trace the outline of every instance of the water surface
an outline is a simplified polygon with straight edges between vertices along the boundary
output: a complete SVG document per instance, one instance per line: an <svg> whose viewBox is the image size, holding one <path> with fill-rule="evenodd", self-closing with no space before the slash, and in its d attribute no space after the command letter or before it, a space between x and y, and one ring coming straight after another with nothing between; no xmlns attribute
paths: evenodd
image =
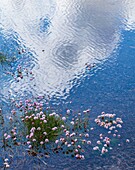
<svg viewBox="0 0 135 170"><path fill-rule="evenodd" d="M27 96L33 96L42 95L49 101L50 105L60 112L64 113L66 108L70 108L73 110L83 110L88 108L92 108L91 116L93 120L102 111L114 113L123 118L125 122L123 129L123 144L120 148L115 148L108 157L90 156L84 161L77 161L59 156L48 159L48 169L79 169L109 169L135 169L134 157L135 149L133 144L135 140L134 135L135 129L133 125L135 118L134 114L135 110L134 104L135 100L135 48L135 4L134 0L115 0L111 1L105 0L62 0L42 0L38 2L35 0L1 0L0 7L0 52L4 53L10 60L15 59L7 64L0 65L0 103L6 111L9 104L9 91L12 97L19 97L23 99ZM33 72L35 77L32 81L25 79L16 83L15 79L6 75L4 70L14 72L20 63L25 68L29 68ZM31 164L28 164L27 159L19 169L25 169L28 165L31 170L35 162L30 158ZM131 141L129 145L124 142L126 138L130 138ZM94 66L90 70L87 64ZM39 169L41 169L39 164Z"/></svg>

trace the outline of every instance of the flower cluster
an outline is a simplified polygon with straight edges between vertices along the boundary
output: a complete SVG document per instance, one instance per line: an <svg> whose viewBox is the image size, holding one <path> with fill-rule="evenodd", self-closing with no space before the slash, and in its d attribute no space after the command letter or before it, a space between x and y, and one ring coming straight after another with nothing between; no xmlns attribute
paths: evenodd
<svg viewBox="0 0 135 170"><path fill-rule="evenodd" d="M96 124L99 126L104 128L108 130L108 133L109 137L106 136L102 134L99 135L99 141L98 139L97 144L99 146L95 146L93 149L93 150L97 150L101 151L101 154L103 154L109 151L108 150L108 149L112 149L112 147L110 147L111 143L113 137L117 137L119 138L121 137L120 134L118 134L120 128L122 128L122 126L123 122L121 118L116 118L116 114L111 114L107 113L107 114L104 112L102 112L101 115L98 116L95 120Z"/></svg>
<svg viewBox="0 0 135 170"><path fill-rule="evenodd" d="M12 75L10 76L14 77L14 79L18 82L25 77L29 77L30 80L33 80L34 78L34 73L33 75L32 71L30 71L26 68L22 68L22 66L20 65L18 65L17 70L16 72L9 72L9 71L5 73L8 75Z"/></svg>
<svg viewBox="0 0 135 170"><path fill-rule="evenodd" d="M49 144L49 141L54 141L58 135L62 132L62 127L61 127L64 123L63 121L58 114L54 113L56 112L51 113L44 111L43 110L43 104L40 102L33 102L32 104L31 100L26 100L25 103L25 105L22 105L21 109L22 109L23 114L21 118L22 121L25 125L27 133L26 137L28 146L30 148L37 148L40 146L45 147L48 142Z"/></svg>
<svg viewBox="0 0 135 170"><path fill-rule="evenodd" d="M5 168L9 168L10 167L8 158L5 158L4 161L4 166Z"/></svg>
<svg viewBox="0 0 135 170"><path fill-rule="evenodd" d="M101 127L107 130L107 134L105 133L96 134L95 139L98 135L98 138L95 144L90 138L91 132L95 129L90 126L90 109L82 111L84 112L75 113L68 109L64 116L57 114L48 110L44 110L42 102L29 100L25 100L24 105L22 101L21 101L15 105L19 111L13 109L11 112L13 114L9 118L10 123L13 124L12 128L9 133L4 133L4 140L5 146L9 146L14 145L20 146L22 144L26 144L28 148L28 152L35 153L30 155L36 155L39 151L44 150L49 154L53 152L56 153L62 153L78 159L85 159L85 150L90 144L94 151L98 151L102 154L106 153L112 149L113 138L120 138L119 129L122 128L122 124L123 122L121 118L117 118L115 114L107 114L103 111L95 120L96 124ZM127 138L126 143L131 142ZM17 114L21 115L17 119ZM14 122L22 122L16 124ZM21 131L18 131L20 127Z"/></svg>
<svg viewBox="0 0 135 170"><path fill-rule="evenodd" d="M63 120L66 122L64 127L64 125L61 126L63 130L63 133L61 137L55 141L55 146L53 149L53 151L57 153L58 153L61 149L63 154L72 155L70 156L75 157L78 159L82 159L86 158L84 156L85 149L84 148L84 144L88 145L92 143L91 142L89 139L90 126L89 121L89 114L90 110L87 110L82 113L84 114L78 113L75 114L71 113L70 115L70 110L67 110L67 112L66 117L62 117L62 121Z"/></svg>

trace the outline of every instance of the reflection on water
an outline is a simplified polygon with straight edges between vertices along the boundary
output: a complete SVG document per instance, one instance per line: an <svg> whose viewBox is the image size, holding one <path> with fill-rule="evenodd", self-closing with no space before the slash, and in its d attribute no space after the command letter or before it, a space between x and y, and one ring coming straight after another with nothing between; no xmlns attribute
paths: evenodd
<svg viewBox="0 0 135 170"><path fill-rule="evenodd" d="M1 31L3 34L3 39L8 39L13 33L15 36L15 41L20 43L30 50L30 52L35 53L35 66L33 70L36 76L35 81L35 86L31 93L49 94L51 96L57 94L64 96L63 91L67 93L72 88L72 80L82 74L85 70L85 63L97 63L108 57L117 46L120 40L120 29L128 24L127 28L131 28L135 18L133 6L135 1L131 0L129 4L128 1L119 1L117 0L112 2L105 0L90 0L76 0L72 1L66 0L61 1L59 0L47 0L38 2L34 0L3 0L0 5L1 23ZM10 88L19 91L23 85L18 83L17 87L13 80L10 84ZM26 89L31 90L31 85L28 85ZM26 60L23 64L27 63L27 57Z"/></svg>
<svg viewBox="0 0 135 170"><path fill-rule="evenodd" d="M133 31L135 27L135 0L113 0L111 1L105 0L42 0L38 1L34 0L1 0L0 5L0 52L3 52L10 61L13 57L17 58L13 62L3 65L0 64L0 107L3 103L4 111L6 107L9 89L13 97L19 94L23 97L27 95L40 95L44 94L53 97L67 98L70 90L69 100L74 102L68 107L79 108L92 106L94 115L101 111L105 110L114 112L123 116L125 120L124 126L125 130L125 136L130 138L134 142L134 128L132 125L134 122L134 78L134 38ZM78 169L78 163L81 170L83 169L102 169L120 169L120 167L127 169L132 168L134 165L132 156L134 147L132 142L128 147L123 144L122 149L113 148L111 159L98 157L92 158L92 167L90 166L91 158L83 162L77 163L77 161L68 159L65 161L60 157L49 159L51 167L47 169ZM17 83L13 78L6 75L4 71L15 71L19 64L26 68L31 69L35 76L33 82L28 79L23 79ZM120 43L121 52L118 54L117 59L113 59L114 55L111 55L119 45ZM92 64L96 63L96 68L90 72L86 69L86 63ZM26 160L24 160L25 169L30 165L26 155ZM121 32L125 29L128 33L124 33L125 41L122 40L123 36ZM95 74L95 76L92 80L90 73ZM68 102L66 101L63 107L65 108ZM95 72L100 68L102 72ZM109 166L102 165L106 162ZM111 56L112 60L106 60ZM67 168L67 164L73 167ZM52 166L52 159L55 160ZM88 165L84 168L85 163ZM85 79L83 82L81 78ZM61 163L58 165L58 161ZM78 89L78 84L80 84Z"/></svg>

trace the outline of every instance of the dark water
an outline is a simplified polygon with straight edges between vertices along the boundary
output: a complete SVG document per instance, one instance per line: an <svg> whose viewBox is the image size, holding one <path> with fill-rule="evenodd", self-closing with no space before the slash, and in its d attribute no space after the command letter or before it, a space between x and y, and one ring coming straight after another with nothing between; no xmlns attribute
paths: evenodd
<svg viewBox="0 0 135 170"><path fill-rule="evenodd" d="M63 114L67 108L77 111L91 108L91 118L93 119L103 111L114 113L123 118L124 123L122 131L122 144L120 147L116 146L108 155L103 157L87 152L88 158L82 161L76 160L59 155L54 155L49 159L45 159L48 163L48 167L43 167L40 161L38 162L33 158L23 155L16 156L15 164L12 169L41 169L56 170L63 169L67 170L74 169L84 170L91 169L120 170L131 170L135 169L135 129L134 125L135 119L135 45L135 4L134 0L121 1L117 0L110 1L106 0L76 0L72 1L66 0L42 0L38 2L34 0L1 0L0 5L0 52L4 53L10 60L15 60L6 64L0 65L0 104L4 109L6 115L10 104L8 100L9 92L13 98L16 97L24 99L28 96L44 95L46 99L52 107ZM14 72L19 64L32 70L35 76L34 81L24 80L17 83L13 78L6 75L5 70ZM89 70L86 66L86 62L96 66ZM125 141L126 137L130 139L129 145Z"/></svg>

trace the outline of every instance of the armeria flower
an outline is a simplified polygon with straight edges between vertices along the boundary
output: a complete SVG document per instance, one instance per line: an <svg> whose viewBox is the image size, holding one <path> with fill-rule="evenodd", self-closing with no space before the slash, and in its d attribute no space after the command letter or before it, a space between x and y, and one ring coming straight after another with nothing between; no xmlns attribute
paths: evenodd
<svg viewBox="0 0 135 170"><path fill-rule="evenodd" d="M72 142L70 143L73 145L76 143Z"/></svg>
<svg viewBox="0 0 135 170"><path fill-rule="evenodd" d="M43 105L41 102L39 106L42 107Z"/></svg>
<svg viewBox="0 0 135 170"><path fill-rule="evenodd" d="M71 144L68 144L67 147L71 147Z"/></svg>
<svg viewBox="0 0 135 170"><path fill-rule="evenodd" d="M78 154L77 153L75 157L78 158L81 156Z"/></svg>
<svg viewBox="0 0 135 170"><path fill-rule="evenodd" d="M104 144L104 147L107 147L107 144Z"/></svg>
<svg viewBox="0 0 135 170"><path fill-rule="evenodd" d="M78 153L78 149L73 150L77 153Z"/></svg>
<svg viewBox="0 0 135 170"><path fill-rule="evenodd" d="M8 158L5 158L4 160L5 162L9 161Z"/></svg>
<svg viewBox="0 0 135 170"><path fill-rule="evenodd" d="M87 141L87 144L91 144L91 141Z"/></svg>
<svg viewBox="0 0 135 170"><path fill-rule="evenodd" d="M101 144L101 140L100 142L98 139L97 144Z"/></svg>
<svg viewBox="0 0 135 170"><path fill-rule="evenodd" d="M28 146L31 142L29 141L27 141Z"/></svg>
<svg viewBox="0 0 135 170"><path fill-rule="evenodd" d="M37 130L40 131L41 129L41 127L38 127Z"/></svg>
<svg viewBox="0 0 135 170"><path fill-rule="evenodd" d="M45 139L45 142L48 143L49 141L49 139Z"/></svg>
<svg viewBox="0 0 135 170"><path fill-rule="evenodd" d="M32 127L30 131L30 132L34 132L36 128L34 127Z"/></svg>
<svg viewBox="0 0 135 170"><path fill-rule="evenodd" d="M67 111L67 114L71 113L70 112L69 108Z"/></svg>
<svg viewBox="0 0 135 170"><path fill-rule="evenodd" d="M66 117L62 117L62 120L65 121L66 119Z"/></svg>
<svg viewBox="0 0 135 170"><path fill-rule="evenodd" d="M113 134L113 137L116 137L116 134Z"/></svg>
<svg viewBox="0 0 135 170"><path fill-rule="evenodd" d="M86 143L86 140L84 139L83 138L82 143Z"/></svg>
<svg viewBox="0 0 135 170"><path fill-rule="evenodd" d="M39 143L42 145L45 143L42 141Z"/></svg>
<svg viewBox="0 0 135 170"><path fill-rule="evenodd" d="M7 139L11 138L10 134L9 136L8 134L5 139Z"/></svg>
<svg viewBox="0 0 135 170"><path fill-rule="evenodd" d="M122 125L121 124L117 124L116 127L121 128L122 128Z"/></svg>
<svg viewBox="0 0 135 170"><path fill-rule="evenodd" d="M65 140L65 138L60 138L60 141L64 142Z"/></svg>
<svg viewBox="0 0 135 170"><path fill-rule="evenodd" d="M47 120L42 121L45 123L47 123Z"/></svg>
<svg viewBox="0 0 135 170"><path fill-rule="evenodd" d="M103 154L108 151L104 148L106 147L103 147L101 151L102 155Z"/></svg>
<svg viewBox="0 0 135 170"><path fill-rule="evenodd" d="M44 135L47 135L47 132L43 132Z"/></svg>
<svg viewBox="0 0 135 170"><path fill-rule="evenodd" d="M69 143L67 141L63 144L67 145Z"/></svg>
<svg viewBox="0 0 135 170"><path fill-rule="evenodd" d="M74 139L74 142L77 142L78 140L79 139Z"/></svg>
<svg viewBox="0 0 135 170"><path fill-rule="evenodd" d="M26 135L26 138L29 138L29 135Z"/></svg>
<svg viewBox="0 0 135 170"><path fill-rule="evenodd" d="M66 126L62 125L61 124L61 128L64 128Z"/></svg>
<svg viewBox="0 0 135 170"><path fill-rule="evenodd" d="M73 134L70 134L70 137L75 136L75 133L71 133Z"/></svg>
<svg viewBox="0 0 135 170"><path fill-rule="evenodd" d="M5 167L8 168L11 166L9 164L5 164Z"/></svg>
<svg viewBox="0 0 135 170"><path fill-rule="evenodd" d="M87 137L88 139L89 135L88 133L84 135L86 136L84 137Z"/></svg>
<svg viewBox="0 0 135 170"><path fill-rule="evenodd" d="M8 136L7 135L7 133L4 133L4 137Z"/></svg>
<svg viewBox="0 0 135 170"><path fill-rule="evenodd" d="M55 116L57 114L54 112L50 114L48 115L50 116Z"/></svg>
<svg viewBox="0 0 135 170"><path fill-rule="evenodd" d="M51 129L54 131L58 129L59 128L55 127Z"/></svg>
<svg viewBox="0 0 135 170"><path fill-rule="evenodd" d="M93 150L99 150L99 148L100 147L97 146L93 147Z"/></svg>
<svg viewBox="0 0 135 170"><path fill-rule="evenodd" d="M59 140L56 140L55 143L58 144L59 142Z"/></svg>
<svg viewBox="0 0 135 170"><path fill-rule="evenodd" d="M76 146L80 149L81 149L81 146L80 145Z"/></svg>
<svg viewBox="0 0 135 170"><path fill-rule="evenodd" d="M85 159L84 155L80 155L81 159L84 160Z"/></svg>
<svg viewBox="0 0 135 170"><path fill-rule="evenodd" d="M126 142L129 143L131 141L128 139L126 139Z"/></svg>
<svg viewBox="0 0 135 170"><path fill-rule="evenodd" d="M29 138L33 137L34 135L33 131L31 134L30 132Z"/></svg>
<svg viewBox="0 0 135 170"><path fill-rule="evenodd" d="M75 124L74 121L69 122L73 125Z"/></svg>
<svg viewBox="0 0 135 170"><path fill-rule="evenodd" d="M12 121L14 119L12 117L8 117L10 118L8 119Z"/></svg>

